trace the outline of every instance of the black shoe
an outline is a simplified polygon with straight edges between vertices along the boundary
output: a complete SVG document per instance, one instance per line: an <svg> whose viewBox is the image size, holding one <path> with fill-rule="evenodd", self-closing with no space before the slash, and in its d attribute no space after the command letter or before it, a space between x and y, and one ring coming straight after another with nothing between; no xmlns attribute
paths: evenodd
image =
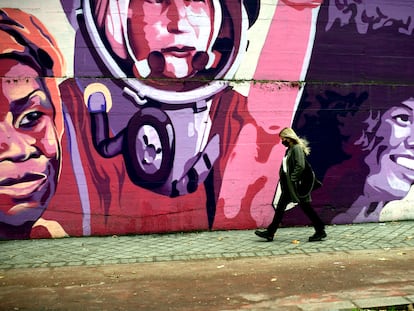
<svg viewBox="0 0 414 311"><path fill-rule="evenodd" d="M274 235L275 234L270 234L267 230L263 231L256 230L255 233L258 236L265 239L269 242L273 241Z"/></svg>
<svg viewBox="0 0 414 311"><path fill-rule="evenodd" d="M326 239L327 235L325 231L320 231L322 232L317 232L313 235L309 237L309 242L311 242L322 241L325 237Z"/></svg>

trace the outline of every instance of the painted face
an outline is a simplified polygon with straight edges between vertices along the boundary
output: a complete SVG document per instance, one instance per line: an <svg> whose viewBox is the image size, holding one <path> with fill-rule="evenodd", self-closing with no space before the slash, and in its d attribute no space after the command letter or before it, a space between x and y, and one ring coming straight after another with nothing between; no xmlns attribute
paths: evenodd
<svg viewBox="0 0 414 311"><path fill-rule="evenodd" d="M376 136L382 140L370 153L365 160L370 168L370 173L366 184L376 192L384 195L383 200L396 199L401 199L406 195L414 181L414 98L409 98L400 104L389 109L384 113L381 119L381 123L377 131Z"/></svg>
<svg viewBox="0 0 414 311"><path fill-rule="evenodd" d="M60 165L60 150L56 131L53 120L54 114L54 109L47 95L47 91L40 81L37 72L30 67L11 59L0 59L0 72L1 80L0 99L0 222L15 226L21 225L29 221L36 221L41 215L55 192Z"/></svg>
<svg viewBox="0 0 414 311"><path fill-rule="evenodd" d="M194 72L192 64L193 58L197 51L206 52L212 36L213 20L213 6L211 0L130 0L130 17L131 21L128 29L131 46L138 60L147 59L151 52L161 52L165 59L165 68L163 73L166 77L173 78L183 78L191 76Z"/></svg>

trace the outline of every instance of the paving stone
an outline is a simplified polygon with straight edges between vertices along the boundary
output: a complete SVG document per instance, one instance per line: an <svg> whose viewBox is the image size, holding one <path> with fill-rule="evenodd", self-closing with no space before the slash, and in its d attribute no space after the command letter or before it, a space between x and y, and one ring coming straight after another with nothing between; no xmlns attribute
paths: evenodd
<svg viewBox="0 0 414 311"><path fill-rule="evenodd" d="M407 305L411 302L403 297L374 297L376 298L356 299L352 301L357 307L362 308L370 308L383 307L392 306Z"/></svg>
<svg viewBox="0 0 414 311"><path fill-rule="evenodd" d="M330 310L328 311L345 310L351 310L356 308L357 306L350 301L336 301L338 302L320 303L315 303L299 304L298 306L301 310L306 311L323 311Z"/></svg>
<svg viewBox="0 0 414 311"><path fill-rule="evenodd" d="M254 230L238 230L159 234L106 237L88 237L52 239L0 241L0 269L51 265L52 261L55 265L85 265L108 264L120 262L129 262L132 258L136 262L183 260L210 258L231 258L271 256L341 252L357 250L391 249L414 246L414 220L389 223L371 223L347 225L337 225L327 226L328 238L320 243L308 243L307 239L312 229L308 227L288 227L279 229L274 241L270 243L266 242L254 235ZM292 244L292 240L299 240L300 244Z"/></svg>

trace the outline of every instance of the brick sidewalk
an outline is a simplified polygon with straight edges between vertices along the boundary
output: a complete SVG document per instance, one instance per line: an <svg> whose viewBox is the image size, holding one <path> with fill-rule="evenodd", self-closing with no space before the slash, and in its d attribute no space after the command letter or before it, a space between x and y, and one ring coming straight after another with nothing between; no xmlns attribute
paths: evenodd
<svg viewBox="0 0 414 311"><path fill-rule="evenodd" d="M414 247L414 221L405 221L401 222L373 223L346 225L327 226L328 237L325 241L310 243L306 241L313 232L313 228L305 227L280 228L273 242L266 242L255 236L253 230L242 230L143 235L125 236L90 237L55 239L0 241L0 269L48 267L115 264L185 260L221 258L240 258L283 255L292 254L306 254L358 250L386 249L410 247Z"/></svg>

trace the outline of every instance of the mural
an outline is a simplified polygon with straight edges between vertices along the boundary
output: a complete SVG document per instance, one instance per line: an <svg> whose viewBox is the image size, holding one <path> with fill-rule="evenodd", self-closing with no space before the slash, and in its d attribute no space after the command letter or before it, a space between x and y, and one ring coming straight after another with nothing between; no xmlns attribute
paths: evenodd
<svg viewBox="0 0 414 311"><path fill-rule="evenodd" d="M412 164L411 135L414 101L411 73L414 7L389 0L376 1L375 5L353 0L331 1L289 0L264 2L248 0L161 0L64 0L28 6L17 1L11 6L0 1L1 70L2 88L0 197L0 235L3 239L146 233L200 230L263 228L273 216L272 202L277 198L278 170L284 149L279 143L279 130L290 125L310 141L312 152L309 159L324 186L313 194L314 205L327 223L346 223L414 218L409 202L414 168ZM307 220L294 206L287 212L285 225L305 225Z"/></svg>
<svg viewBox="0 0 414 311"><path fill-rule="evenodd" d="M323 4L319 12L315 39L306 78L306 85L293 124L298 131L310 140L313 151L310 158L318 175L324 182L324 187L313 194L313 200L328 223L373 222L396 219L412 219L413 211L406 199L414 180L413 125L414 93L412 71L414 67L412 18L414 11L411 5L402 3L396 8L393 2L383 0L363 5L354 0L335 5ZM296 211L292 210L290 222L298 216Z"/></svg>

